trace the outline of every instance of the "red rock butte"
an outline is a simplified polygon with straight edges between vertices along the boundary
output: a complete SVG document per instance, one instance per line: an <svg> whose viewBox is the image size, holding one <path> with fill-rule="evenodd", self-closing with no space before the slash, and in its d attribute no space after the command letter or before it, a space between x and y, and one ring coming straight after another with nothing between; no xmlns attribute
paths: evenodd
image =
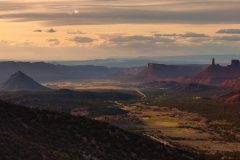
<svg viewBox="0 0 240 160"><path fill-rule="evenodd" d="M208 84L217 85L224 82L224 81L229 80L238 79L240 76L240 61L238 60L232 60L231 64L226 66L222 66L218 64L215 63L215 59L213 57L212 63L211 65L201 72L194 77L194 81L199 83L203 83Z"/></svg>

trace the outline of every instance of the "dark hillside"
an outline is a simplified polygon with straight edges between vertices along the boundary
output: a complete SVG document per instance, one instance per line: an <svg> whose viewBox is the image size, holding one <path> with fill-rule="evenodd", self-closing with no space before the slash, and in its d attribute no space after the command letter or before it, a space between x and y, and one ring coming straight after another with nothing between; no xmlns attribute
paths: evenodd
<svg viewBox="0 0 240 160"><path fill-rule="evenodd" d="M119 72L122 69L116 68L111 68L99 66L92 66L86 65L74 66L56 65L48 63L38 62L34 63L26 62L18 62L11 61L7 62L0 62L0 82L2 82L6 80L11 74L20 70L39 82L48 81L71 81L78 80L76 81L82 80L91 79L95 80L108 79L112 78L112 76Z"/></svg>
<svg viewBox="0 0 240 160"><path fill-rule="evenodd" d="M65 112L69 113L73 110L82 108L88 112L86 116L90 117L94 117L104 115L111 115L122 114L126 112L112 104L112 101L129 101L138 99L140 97L133 92L128 93L123 91L82 91L60 90L53 90L48 92L4 92L0 93L0 99L12 103L20 105L24 105L28 107L56 111L61 112Z"/></svg>
<svg viewBox="0 0 240 160"><path fill-rule="evenodd" d="M62 114L46 111L40 111L35 109L31 109L2 102L0 102L0 154L1 160L24 160L28 159L41 160L177 160L186 160L191 159L198 160L192 154L184 153L176 149L173 149L155 142L145 137L133 134L111 126L107 124L79 117L74 117L66 114Z"/></svg>

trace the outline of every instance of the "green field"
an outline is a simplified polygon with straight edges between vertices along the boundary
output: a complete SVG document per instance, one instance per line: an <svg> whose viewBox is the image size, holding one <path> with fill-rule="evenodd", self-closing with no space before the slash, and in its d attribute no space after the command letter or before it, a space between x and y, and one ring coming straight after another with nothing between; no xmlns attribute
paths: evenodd
<svg viewBox="0 0 240 160"><path fill-rule="evenodd" d="M121 104L117 103L122 109L128 112L129 117L137 117L142 123L131 128L126 128L133 131L142 133L160 141L166 142L171 145L176 146L182 146L187 148L196 150L200 152L204 152L210 155L219 155L220 153L229 154L229 153L236 154L240 151L240 132L235 130L235 141L228 140L221 132L226 132L229 130L223 130L220 132L212 126L230 125L230 122L220 121L210 121L206 118L197 113L193 113L185 111L182 111L176 108L172 108L157 106L156 105L152 106L137 102L138 103L126 104ZM117 124L123 127L128 126L127 124ZM131 123L126 121L125 121L125 123Z"/></svg>

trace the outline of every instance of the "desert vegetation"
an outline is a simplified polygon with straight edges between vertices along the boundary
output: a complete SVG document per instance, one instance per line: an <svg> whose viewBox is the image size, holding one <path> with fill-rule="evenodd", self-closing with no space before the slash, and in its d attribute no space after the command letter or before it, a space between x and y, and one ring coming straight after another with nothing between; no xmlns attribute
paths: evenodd
<svg viewBox="0 0 240 160"><path fill-rule="evenodd" d="M175 149L158 143L150 139L145 136L131 133L102 122L99 122L81 117L72 116L68 114L59 113L47 111L41 111L37 109L31 109L3 102L0 102L0 150L1 159L7 160L20 159L33 159L40 160L44 159L51 160L55 159L62 160L69 160L78 159L91 160L95 159L104 160L120 160L124 159L129 160L143 160L147 159L156 160L162 159L167 160L173 160L177 158L180 160L201 159L205 158L180 149Z"/></svg>

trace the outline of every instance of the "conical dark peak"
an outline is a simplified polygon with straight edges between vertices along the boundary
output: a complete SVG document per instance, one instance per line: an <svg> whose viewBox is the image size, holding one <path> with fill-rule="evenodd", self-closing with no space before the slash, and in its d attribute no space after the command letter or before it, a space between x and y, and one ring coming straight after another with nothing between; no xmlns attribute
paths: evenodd
<svg viewBox="0 0 240 160"><path fill-rule="evenodd" d="M28 77L26 74L21 71L17 71L17 72L10 76L13 77L17 77L21 76Z"/></svg>
<svg viewBox="0 0 240 160"><path fill-rule="evenodd" d="M18 71L14 74L19 75L27 75L22 72L22 71Z"/></svg>
<svg viewBox="0 0 240 160"><path fill-rule="evenodd" d="M21 71L18 71L16 72L9 77L8 81L20 81L18 82L22 81L28 83L26 82L31 83L34 81L36 83L38 82L36 82L30 77L26 74Z"/></svg>
<svg viewBox="0 0 240 160"><path fill-rule="evenodd" d="M17 71L17 72L10 76L10 78L2 84L1 83L0 90L1 91L40 91L47 90L49 89L45 87L40 84L27 75L21 71Z"/></svg>

